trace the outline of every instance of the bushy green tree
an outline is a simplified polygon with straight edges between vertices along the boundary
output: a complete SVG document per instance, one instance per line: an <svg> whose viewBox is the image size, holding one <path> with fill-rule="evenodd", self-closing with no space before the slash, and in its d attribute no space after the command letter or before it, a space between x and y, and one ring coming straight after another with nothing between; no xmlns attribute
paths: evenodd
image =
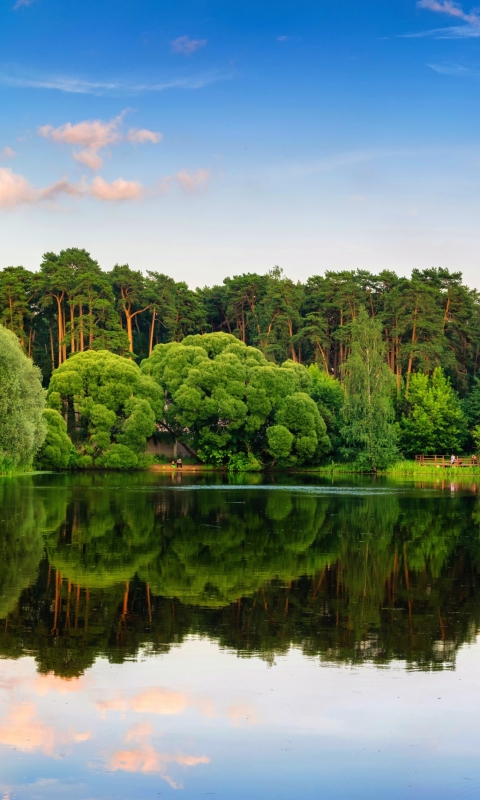
<svg viewBox="0 0 480 800"><path fill-rule="evenodd" d="M442 369L438 366L430 376L422 373L416 373L411 376L408 398L400 423L400 446L405 455L410 456L418 454L447 454L461 450L467 435L466 422L459 398Z"/></svg>
<svg viewBox="0 0 480 800"><path fill-rule="evenodd" d="M385 360L385 346L382 340L381 323L376 319L368 316L365 309L361 309L351 326L351 352L344 369L345 400L344 415L346 424L342 431L347 446L353 449L359 462L369 469L386 468L396 458L396 433L392 400L393 382L393 375Z"/></svg>
<svg viewBox="0 0 480 800"><path fill-rule="evenodd" d="M310 394L317 404L321 415L325 422L327 427L327 433L331 442L333 455L337 454L343 442L341 435L341 430L343 424L344 391L341 382L319 368L317 364L311 364L308 369L311 379L311 385Z"/></svg>
<svg viewBox="0 0 480 800"><path fill-rule="evenodd" d="M50 408L45 408L43 412L43 417L46 427L46 434L45 439L36 457L35 462L36 466L40 469L52 470L61 470L73 466L75 462L75 450L71 440L68 435L66 422L57 410Z"/></svg>
<svg viewBox="0 0 480 800"><path fill-rule="evenodd" d="M42 443L45 435L45 426L42 414L45 402L41 381L40 371L23 352L18 339L15 334L0 325L0 471L5 470L23 469L31 466L35 455Z"/></svg>
<svg viewBox="0 0 480 800"><path fill-rule="evenodd" d="M52 377L48 392L48 405L66 416L68 429L77 451L77 466L127 469L144 466L149 462L145 452L147 440L154 430L156 419L161 417L163 410L163 398L158 386L153 380L144 374L134 362L106 351L88 351L72 356L56 370Z"/></svg>
<svg viewBox="0 0 480 800"><path fill-rule="evenodd" d="M267 360L260 350L246 345L232 335L218 333L186 337L182 342L156 346L150 357L142 363L142 369L156 381L164 392L166 401L162 422L183 443L197 452L201 460L227 463L239 453L252 454L258 458L280 460L293 465L317 460L331 448L326 427L315 403L308 395L311 379L307 368L289 361L279 367ZM290 448L285 447L288 437L278 431L268 434L272 426L283 428L291 434ZM277 448L281 437L283 446Z"/></svg>

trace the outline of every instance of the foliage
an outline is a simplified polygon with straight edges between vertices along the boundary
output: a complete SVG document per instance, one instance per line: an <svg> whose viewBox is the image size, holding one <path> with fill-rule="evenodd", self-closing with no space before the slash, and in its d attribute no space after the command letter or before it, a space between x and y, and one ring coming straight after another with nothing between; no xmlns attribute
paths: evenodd
<svg viewBox="0 0 480 800"><path fill-rule="evenodd" d="M405 409L400 421L400 445L403 453L408 456L419 454L443 454L456 453L461 450L466 437L466 422L458 396L442 369L438 366L430 376L420 373L412 374L409 392L405 400Z"/></svg>
<svg viewBox="0 0 480 800"><path fill-rule="evenodd" d="M163 398L156 384L131 361L106 351L87 351L73 355L56 370L52 377L48 392L48 405L64 414L67 420L68 431L78 453L77 464L80 468L92 466L116 469L127 469L145 466L148 462L145 452L147 440L155 429L155 420L162 415Z"/></svg>
<svg viewBox="0 0 480 800"><path fill-rule="evenodd" d="M360 310L351 327L351 353L345 364L344 372L345 398L344 415L346 424L342 431L346 443L352 447L358 462L370 469L384 468L394 461L397 454L392 400L393 376L385 360L385 347L382 341L380 323L374 318L369 318L364 308Z"/></svg>
<svg viewBox="0 0 480 800"><path fill-rule="evenodd" d="M35 461L36 466L40 469L49 470L61 470L66 469L74 465L75 461L75 449L67 432L67 426L65 421L61 415L57 410L50 408L45 408L43 412L43 417L46 427L46 436L41 448L38 452Z"/></svg>
<svg viewBox="0 0 480 800"><path fill-rule="evenodd" d="M231 459L237 454L243 454L245 465L252 455L255 466L261 459L278 458L270 448L269 430L271 426L283 426L292 436L290 447L282 457L283 463L292 465L317 460L331 448L326 429L315 402L306 393L312 381L306 367L289 361L279 367L267 360L260 350L247 346L232 335L216 333L186 337L182 342L156 346L150 358L142 363L142 369L158 383L165 395L166 402L161 423L203 460L213 463L236 463Z"/></svg>
<svg viewBox="0 0 480 800"><path fill-rule="evenodd" d="M309 372L311 379L310 395L316 402L321 415L325 422L327 427L327 433L331 442L333 454L338 453L343 443L341 432L343 424L344 391L342 385L339 380L334 378L324 371L319 368L317 364L311 364L309 367Z"/></svg>
<svg viewBox="0 0 480 800"><path fill-rule="evenodd" d="M25 355L15 334L0 325L0 472L31 467L34 458L45 437L45 426L42 414L45 402L44 393L41 385L39 369Z"/></svg>

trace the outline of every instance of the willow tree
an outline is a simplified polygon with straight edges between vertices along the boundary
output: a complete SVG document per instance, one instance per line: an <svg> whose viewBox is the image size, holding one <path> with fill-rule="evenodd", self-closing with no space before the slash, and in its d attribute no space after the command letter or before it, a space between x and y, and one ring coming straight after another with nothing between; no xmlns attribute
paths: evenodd
<svg viewBox="0 0 480 800"><path fill-rule="evenodd" d="M375 318L369 316L363 307L352 323L351 330L350 354L343 369L345 393L344 415L345 425L342 431L346 444L352 448L360 464L370 469L384 468L394 461L397 453L392 396L394 381L393 373L385 361L385 345L382 339L381 323Z"/></svg>
<svg viewBox="0 0 480 800"><path fill-rule="evenodd" d="M40 371L23 352L19 340L12 332L0 325L0 471L30 468L35 455L42 443L45 435L45 427L42 415L45 402L41 381Z"/></svg>

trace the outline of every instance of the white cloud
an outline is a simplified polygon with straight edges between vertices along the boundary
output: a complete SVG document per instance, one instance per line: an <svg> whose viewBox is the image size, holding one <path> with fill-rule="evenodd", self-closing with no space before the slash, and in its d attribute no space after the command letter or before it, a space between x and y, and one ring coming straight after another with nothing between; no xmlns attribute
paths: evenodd
<svg viewBox="0 0 480 800"><path fill-rule="evenodd" d="M5 158L11 159L15 157L16 153L13 149L8 146L5 146L1 152L1 155Z"/></svg>
<svg viewBox="0 0 480 800"><path fill-rule="evenodd" d="M180 54L189 55L193 54L197 50L207 45L207 40L203 39L192 39L187 35L181 36L171 42L172 52Z"/></svg>
<svg viewBox="0 0 480 800"><path fill-rule="evenodd" d="M32 5L35 0L17 0L13 7L14 10L17 10L23 7L28 7Z"/></svg>

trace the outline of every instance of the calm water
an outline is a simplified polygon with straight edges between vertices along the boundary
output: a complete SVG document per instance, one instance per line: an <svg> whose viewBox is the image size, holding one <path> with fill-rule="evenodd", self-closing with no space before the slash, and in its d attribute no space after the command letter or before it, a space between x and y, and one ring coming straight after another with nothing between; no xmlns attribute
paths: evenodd
<svg viewBox="0 0 480 800"><path fill-rule="evenodd" d="M92 475L72 476L39 475L0 482L0 798L64 798L87 800L169 797L268 798L475 798L480 795L480 485L427 485L347 480L334 482L274 477L188 479L145 475Z"/></svg>

